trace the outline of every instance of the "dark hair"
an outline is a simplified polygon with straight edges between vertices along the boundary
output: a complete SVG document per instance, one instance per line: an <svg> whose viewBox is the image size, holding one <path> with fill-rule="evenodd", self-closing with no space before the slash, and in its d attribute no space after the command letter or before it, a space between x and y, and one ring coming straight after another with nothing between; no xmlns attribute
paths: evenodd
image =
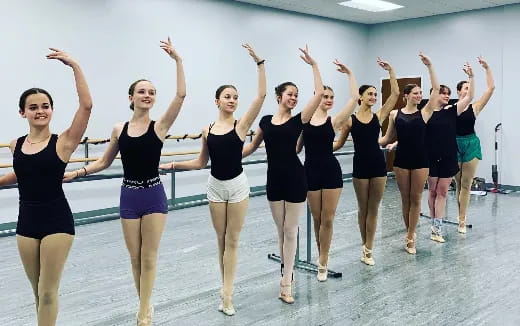
<svg viewBox="0 0 520 326"><path fill-rule="evenodd" d="M419 85L415 84L408 84L404 87L403 94L405 95L409 95L414 88L419 87L420 87Z"/></svg>
<svg viewBox="0 0 520 326"><path fill-rule="evenodd" d="M292 86L296 88L298 90L297 86L294 83L290 82L285 82L275 87L275 93L277 97L281 97L283 93L287 88L287 87ZM277 102L279 103L279 101L277 98Z"/></svg>
<svg viewBox="0 0 520 326"><path fill-rule="evenodd" d="M138 83L142 81L150 81L146 79L140 79L138 80L137 80L130 85L129 90L128 92L130 96L134 96L133 95L135 91L135 88ZM130 109L133 110L134 110L134 106L132 102L130 105Z"/></svg>
<svg viewBox="0 0 520 326"><path fill-rule="evenodd" d="M215 95L215 99L219 99L222 92L227 88L231 88L238 92L238 91L235 86L231 85L223 85L218 88L217 89Z"/></svg>
<svg viewBox="0 0 520 326"><path fill-rule="evenodd" d="M325 90L331 90L329 91L334 92L332 88L330 86L324 85L323 88Z"/></svg>
<svg viewBox="0 0 520 326"><path fill-rule="evenodd" d="M451 90L448 86L440 84L442 85L440 85L439 94L441 94L445 91L447 91L449 96L450 94L451 96ZM432 93L433 89L434 88L430 88L430 94Z"/></svg>
<svg viewBox="0 0 520 326"><path fill-rule="evenodd" d="M23 92L20 97L19 102L19 110L23 113L25 110L25 106L27 98L31 95L38 94L44 94L48 97L51 107L52 110L53 108L53 100L51 96L46 90L39 88L30 88Z"/></svg>
<svg viewBox="0 0 520 326"><path fill-rule="evenodd" d="M461 81L457 83L457 91L461 91L464 84L469 82L467 81L463 80L465 81Z"/></svg>
<svg viewBox="0 0 520 326"><path fill-rule="evenodd" d="M363 84L365 85L360 86L358 92L361 97L365 91L370 88L375 88L377 91L377 88L375 86L371 85ZM361 103L361 99L358 99L358 105L362 104Z"/></svg>

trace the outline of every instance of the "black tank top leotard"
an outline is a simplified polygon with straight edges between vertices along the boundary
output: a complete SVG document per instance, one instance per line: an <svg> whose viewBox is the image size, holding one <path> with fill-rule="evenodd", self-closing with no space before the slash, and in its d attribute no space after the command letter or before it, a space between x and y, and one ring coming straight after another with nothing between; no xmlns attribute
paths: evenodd
<svg viewBox="0 0 520 326"><path fill-rule="evenodd" d="M241 140L236 131L236 127L237 121L235 120L233 129L227 133L222 135L216 135L211 133L211 129L214 124L210 124L207 139L207 143L211 164L211 175L215 178L221 180L230 180L238 176L243 172L242 161L242 152L244 141Z"/></svg>
<svg viewBox="0 0 520 326"><path fill-rule="evenodd" d="M272 115L263 116L259 125L263 132L268 162L267 179L266 186L268 201L278 201L283 200L295 203L304 202L306 198L307 186L305 171L296 153L296 146L298 138L302 131L303 125L300 113L292 117L287 121L280 125L276 125L272 124Z"/></svg>
<svg viewBox="0 0 520 326"><path fill-rule="evenodd" d="M449 178L455 175L459 171L457 160L456 126L457 120L457 111L456 106L452 105L437 111L434 111L427 124L427 134L426 141L430 166L429 176L434 177Z"/></svg>
<svg viewBox="0 0 520 326"><path fill-rule="evenodd" d="M456 135L459 136L465 136L473 134L475 134L475 128L474 130L475 125L476 117L471 103L468 108L457 117L456 128Z"/></svg>
<svg viewBox="0 0 520 326"><path fill-rule="evenodd" d="M305 148L305 168L309 191L314 191L322 189L334 189L343 187L342 173L340 165L333 153L333 145L335 134L331 121L331 117L327 117L326 123L316 126L309 123L303 125L303 137Z"/></svg>
<svg viewBox="0 0 520 326"><path fill-rule="evenodd" d="M159 177L158 168L163 143L157 135L154 129L155 121L151 121L146 132L142 135L137 137L132 137L128 135L128 128L129 122L126 122L124 126L118 141L124 173L123 185L129 187L145 188L154 186L161 182Z"/></svg>
<svg viewBox="0 0 520 326"><path fill-rule="evenodd" d="M352 174L354 178L363 179L368 179L376 177L383 177L387 175L385 157L378 143L381 127L377 115L373 114L372 119L367 123L360 122L354 113L352 116L352 123L351 132L354 143L353 173Z"/></svg>
<svg viewBox="0 0 520 326"><path fill-rule="evenodd" d="M48 235L59 233L75 234L73 216L64 194L62 186L63 175L67 164L60 159L56 151L58 135L52 134L45 148L34 154L24 154L21 147L26 140L26 136L18 138L13 155L13 165L17 180L20 199L19 204L19 213L16 231L18 235L38 239L42 239Z"/></svg>
<svg viewBox="0 0 520 326"><path fill-rule="evenodd" d="M427 151L425 146L426 126L420 110L410 114L403 113L401 109L399 109L395 119L395 125L398 143L394 162L394 166L405 169L414 169L429 168Z"/></svg>

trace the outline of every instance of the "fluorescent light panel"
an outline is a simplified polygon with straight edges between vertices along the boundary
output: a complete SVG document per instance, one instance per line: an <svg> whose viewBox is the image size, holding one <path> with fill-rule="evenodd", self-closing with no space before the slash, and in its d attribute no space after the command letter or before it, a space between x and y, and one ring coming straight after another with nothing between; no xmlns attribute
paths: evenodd
<svg viewBox="0 0 520 326"><path fill-rule="evenodd" d="M349 0L351 1L346 1L338 3L340 5L349 7L362 10L373 12L377 12L388 11L398 9L404 7L387 1L379 0Z"/></svg>

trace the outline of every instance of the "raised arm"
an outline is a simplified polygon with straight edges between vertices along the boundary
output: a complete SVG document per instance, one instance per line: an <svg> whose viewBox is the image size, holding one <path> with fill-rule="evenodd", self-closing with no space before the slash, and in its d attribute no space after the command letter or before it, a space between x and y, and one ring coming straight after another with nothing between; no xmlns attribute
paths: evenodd
<svg viewBox="0 0 520 326"><path fill-rule="evenodd" d="M390 112L389 117L389 122L385 135L378 140L380 146L385 147L389 144L394 142L396 139L397 133L396 135L395 124L395 119L397 115L397 110L395 110Z"/></svg>
<svg viewBox="0 0 520 326"><path fill-rule="evenodd" d="M207 144L207 135L209 131L207 127L202 131L201 144L201 149L197 158L190 160L174 162L167 163L159 165L159 168L169 170L173 169L180 170L197 170L206 167L209 160L209 152Z"/></svg>
<svg viewBox="0 0 520 326"><path fill-rule="evenodd" d="M242 156L244 158L248 156L258 149L263 140L263 132L261 128L258 128L256 131L252 141L243 147Z"/></svg>
<svg viewBox="0 0 520 326"><path fill-rule="evenodd" d="M167 110L157 122L155 129L158 136L164 141L168 131L177 117L184 101L186 94L186 88L184 72L182 61L182 59L173 47L170 38L168 37L167 41L162 41L160 46L172 59L176 61L177 70L176 75L176 83L177 85L176 94L169 106Z"/></svg>
<svg viewBox="0 0 520 326"><path fill-rule="evenodd" d="M49 49L53 52L45 56L48 58L46 59L57 60L72 68L74 75L79 102L79 106L76 112L70 127L59 136L57 144L57 154L63 161L67 162L72 154L75 150L80 142L86 130L90 116L92 107L92 100L88 86L84 75L78 63L66 53L60 50L53 48Z"/></svg>
<svg viewBox="0 0 520 326"><path fill-rule="evenodd" d="M483 68L485 69L486 73L487 89L479 99L473 103L473 108L476 116L482 111L490 99L494 91L495 87L493 76L490 68L486 60L479 56L478 61Z"/></svg>
<svg viewBox="0 0 520 326"><path fill-rule="evenodd" d="M243 47L247 49L250 55L258 67L258 91L257 95L246 114L240 119L237 125L237 131L240 138L244 139L247 133L254 121L257 117L260 111L265 99L266 95L266 86L265 61L257 56L252 47L248 44L244 44Z"/></svg>
<svg viewBox="0 0 520 326"><path fill-rule="evenodd" d="M380 67L387 71L388 71L390 79L391 92L385 103L383 105L377 112L376 114L381 122L385 120L394 108L399 96L400 92L398 84L394 70L392 66L386 61L384 61L380 58L378 58L377 62Z"/></svg>
<svg viewBox="0 0 520 326"><path fill-rule="evenodd" d="M440 85L438 81L430 58L425 55L421 52L419 56L424 65L427 67L429 74L432 87L432 91L428 101L421 111L422 117L426 123L430 118L433 113L434 107L438 101L440 94Z"/></svg>
<svg viewBox="0 0 520 326"><path fill-rule="evenodd" d="M337 141L333 143L333 151L337 151L343 147L349 135L352 125L352 121L350 118L343 126L340 136L339 136Z"/></svg>
<svg viewBox="0 0 520 326"><path fill-rule="evenodd" d="M68 182L78 177L83 177L89 174L93 174L103 170L109 167L112 163L116 157L119 151L118 139L123 127L123 123L120 123L114 127L111 136L110 141L103 155L98 159L87 166L73 171L67 172L64 175L63 181Z"/></svg>
<svg viewBox="0 0 520 326"><path fill-rule="evenodd" d="M309 54L309 50L307 44L305 49L298 49L304 54L300 56L303 60L303 61L312 66L314 79L314 85L315 89L314 91L314 95L307 104L301 113L301 119L304 124L310 121L314 113L318 107L321 101L324 92L323 85L320 73L316 62Z"/></svg>
<svg viewBox="0 0 520 326"><path fill-rule="evenodd" d="M458 101L456 105L457 111L457 115L459 115L466 109L473 99L474 98L475 88L474 77L472 69L468 62L463 66L463 71L467 74L468 80L469 89L465 96Z"/></svg>
<svg viewBox="0 0 520 326"><path fill-rule="evenodd" d="M297 154L301 153L302 150L304 146L303 134L302 132L298 138L296 148L296 152Z"/></svg>
<svg viewBox="0 0 520 326"><path fill-rule="evenodd" d="M352 114L357 106L357 102L359 98L358 86L354 75L352 71L345 65L338 61L336 58L333 63L337 66L337 71L344 73L349 77L350 91L350 97L342 110L336 115L332 118L332 122L334 130L341 129L349 119Z"/></svg>

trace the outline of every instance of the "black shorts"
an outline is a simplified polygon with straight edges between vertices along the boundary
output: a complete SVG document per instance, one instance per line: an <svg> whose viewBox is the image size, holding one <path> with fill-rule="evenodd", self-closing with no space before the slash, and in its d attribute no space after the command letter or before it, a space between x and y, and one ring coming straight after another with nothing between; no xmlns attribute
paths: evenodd
<svg viewBox="0 0 520 326"><path fill-rule="evenodd" d="M45 202L35 201L20 201L19 208L19 214L17 223L16 234L23 236L40 240L49 235L59 233L63 233L75 235L75 230L73 216L69 205L65 197Z"/></svg>
<svg viewBox="0 0 520 326"><path fill-rule="evenodd" d="M429 177L446 178L450 178L456 175L459 170L458 164L456 155L455 157L449 158L430 158L429 163L430 163L429 170Z"/></svg>
<svg viewBox="0 0 520 326"><path fill-rule="evenodd" d="M268 169L267 174L267 182L266 187L267 197L269 201L287 201L293 203L298 203L306 201L307 191L307 182L304 169L302 165L291 168L275 169Z"/></svg>
<svg viewBox="0 0 520 326"><path fill-rule="evenodd" d="M315 161L305 161L305 168L308 186L308 191L315 191L323 189L335 189L343 187L342 171L338 160L334 157L324 159Z"/></svg>

